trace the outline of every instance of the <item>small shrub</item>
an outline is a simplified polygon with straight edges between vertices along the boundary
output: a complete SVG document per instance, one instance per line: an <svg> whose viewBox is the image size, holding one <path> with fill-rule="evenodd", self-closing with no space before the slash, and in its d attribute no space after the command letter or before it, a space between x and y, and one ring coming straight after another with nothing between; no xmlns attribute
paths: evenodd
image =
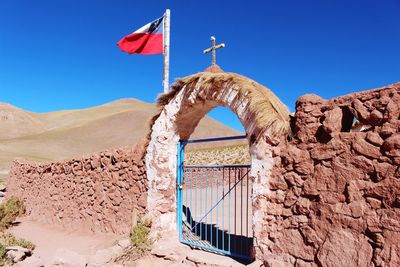
<svg viewBox="0 0 400 267"><path fill-rule="evenodd" d="M25 212L25 207L22 201L15 197L12 197L5 202L1 204L0 205L0 230L2 230L6 229L10 227L17 217L23 215Z"/></svg>
<svg viewBox="0 0 400 267"><path fill-rule="evenodd" d="M17 238L11 234L9 233L5 233L0 236L0 266L2 266L7 265L7 266L12 264L12 260L6 256L6 247L13 246L18 246L26 248L32 250L35 248L35 245L29 241L22 239Z"/></svg>
<svg viewBox="0 0 400 267"><path fill-rule="evenodd" d="M0 266L4 265L4 261L6 257L6 251L5 247L7 247L1 243L0 244Z"/></svg>
<svg viewBox="0 0 400 267"><path fill-rule="evenodd" d="M24 239L17 238L13 235L9 233L7 233L0 237L0 244L4 246L4 247L13 246L18 246L32 250L36 249L35 248L35 245L31 242ZM0 254L1 256L1 252Z"/></svg>
<svg viewBox="0 0 400 267"><path fill-rule="evenodd" d="M149 249L150 247L150 243L149 234L151 225L150 221L144 220L146 221L139 221L136 225L132 227L132 230L130 234L130 239L132 244L138 251L142 253Z"/></svg>
<svg viewBox="0 0 400 267"><path fill-rule="evenodd" d="M0 244L0 266L11 266L13 263L12 259L6 256L6 248L7 246L1 243Z"/></svg>

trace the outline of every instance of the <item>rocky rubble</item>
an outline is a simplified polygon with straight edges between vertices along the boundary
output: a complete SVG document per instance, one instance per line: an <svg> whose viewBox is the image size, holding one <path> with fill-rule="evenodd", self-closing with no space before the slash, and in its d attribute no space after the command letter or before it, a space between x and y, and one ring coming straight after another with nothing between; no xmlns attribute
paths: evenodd
<svg viewBox="0 0 400 267"><path fill-rule="evenodd" d="M246 266L251 267L260 267L264 264L261 261L257 260L249 264L243 264L227 256L219 255L196 249L192 249L191 247L184 245L178 242L178 238L172 233L167 237L157 241L150 253L149 257L138 260L134 265L140 267L173 266L177 267L192 266L203 266L226 267L242 267Z"/></svg>
<svg viewBox="0 0 400 267"><path fill-rule="evenodd" d="M398 244L400 229L400 120L400 83L382 88L349 95L329 100L325 100L315 95L305 95L297 100L294 130L294 137L292 141L284 141L274 149L274 167L269 182L271 193L267 196L267 205L263 212L263 237L258 237L264 260L267 266L318 266L400 266L400 248ZM356 118L362 126L362 132L354 132L351 127Z"/></svg>
<svg viewBox="0 0 400 267"><path fill-rule="evenodd" d="M50 163L37 164L19 160L14 161L7 182L8 195L15 196L24 201L28 217L34 220L63 226L69 229L76 229L100 232L129 233L131 227L133 213L143 213L147 203L147 182L143 156L144 152L144 143L139 143L132 149L117 149L104 151L98 154L82 158Z"/></svg>
<svg viewBox="0 0 400 267"><path fill-rule="evenodd" d="M5 248L6 253L6 257L10 258L11 259L13 263L17 263L32 255L32 251L29 249L18 246L11 246Z"/></svg>

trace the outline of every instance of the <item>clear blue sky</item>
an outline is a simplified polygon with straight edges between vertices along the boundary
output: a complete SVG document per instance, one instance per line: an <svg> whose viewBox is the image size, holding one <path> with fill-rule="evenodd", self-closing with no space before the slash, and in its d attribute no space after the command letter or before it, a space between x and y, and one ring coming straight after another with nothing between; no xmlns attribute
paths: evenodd
<svg viewBox="0 0 400 267"><path fill-rule="evenodd" d="M400 0L351 0L235 1L166 1L46 0L1 0L0 5L0 100L28 110L39 112L90 107L121 98L132 97L152 103L162 90L162 55L147 56L131 55L120 52L116 44L120 38L162 15L166 8L171 8L171 80L204 70L210 63L210 56L202 54L202 50L210 46L210 36L215 35L218 42L225 42L227 47L217 52L217 62L224 70L244 75L268 87L293 111L296 99L306 93L315 93L325 98L329 98L359 90L373 88L400 81ZM237 121L231 122L232 116L220 109L212 112L212 116L237 129L241 128Z"/></svg>

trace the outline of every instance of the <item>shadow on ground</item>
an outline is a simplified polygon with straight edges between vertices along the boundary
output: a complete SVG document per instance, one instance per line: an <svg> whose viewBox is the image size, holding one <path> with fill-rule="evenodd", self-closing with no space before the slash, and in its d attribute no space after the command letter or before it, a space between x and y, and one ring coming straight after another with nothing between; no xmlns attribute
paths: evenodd
<svg viewBox="0 0 400 267"><path fill-rule="evenodd" d="M227 251L231 253L229 256L242 263L247 263L251 262L251 251L253 243L253 238L228 232L220 229L214 224L209 224L195 221L189 208L183 205L182 210L186 218L183 219L182 232L182 240L205 247L204 250L215 251L220 250Z"/></svg>

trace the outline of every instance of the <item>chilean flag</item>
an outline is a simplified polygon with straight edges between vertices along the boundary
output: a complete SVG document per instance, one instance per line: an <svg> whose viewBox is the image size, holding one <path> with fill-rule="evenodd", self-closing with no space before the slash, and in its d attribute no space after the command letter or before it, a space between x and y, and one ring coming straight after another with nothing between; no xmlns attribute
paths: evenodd
<svg viewBox="0 0 400 267"><path fill-rule="evenodd" d="M132 33L122 38L117 44L120 47L121 51L126 52L130 54L142 54L144 55L159 54L163 53L163 26L164 16L152 22L145 25L139 29Z"/></svg>

